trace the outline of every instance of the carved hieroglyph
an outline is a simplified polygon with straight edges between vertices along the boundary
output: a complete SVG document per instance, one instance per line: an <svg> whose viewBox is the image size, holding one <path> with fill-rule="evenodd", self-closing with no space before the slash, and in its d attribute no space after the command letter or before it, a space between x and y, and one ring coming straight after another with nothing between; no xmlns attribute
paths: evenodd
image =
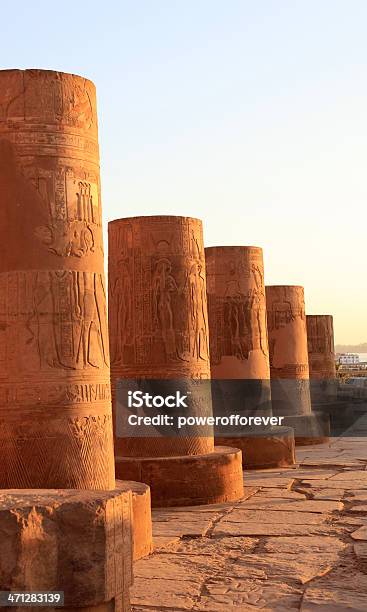
<svg viewBox="0 0 367 612"><path fill-rule="evenodd" d="M110 401L108 334L104 279L95 87L90 81L74 75L42 70L0 70L0 428L0 487L5 488L65 488L106 489L114 487L112 424Z"/></svg>
<svg viewBox="0 0 367 612"><path fill-rule="evenodd" d="M113 392L118 379L144 378L149 379L208 379L210 374L205 263L201 221L185 217L163 216L122 218L109 223L109 316L111 359L111 376ZM123 455L196 454L213 450L213 438L176 439L170 444L169 439L133 439L116 442L118 454Z"/></svg>
<svg viewBox="0 0 367 612"><path fill-rule="evenodd" d="M310 379L335 379L336 375L334 339L333 318L331 315L307 315L306 319L307 327L308 352L310 375Z"/></svg>
<svg viewBox="0 0 367 612"><path fill-rule="evenodd" d="M212 378L217 379L254 379L263 380L270 379L268 341L267 333L263 259L261 248L241 246L224 246L205 248L207 281L211 366Z"/></svg>
<svg viewBox="0 0 367 612"><path fill-rule="evenodd" d="M266 292L267 314L270 358L271 378L297 379L309 379L309 374L305 308L303 287L297 286L266 286Z"/></svg>

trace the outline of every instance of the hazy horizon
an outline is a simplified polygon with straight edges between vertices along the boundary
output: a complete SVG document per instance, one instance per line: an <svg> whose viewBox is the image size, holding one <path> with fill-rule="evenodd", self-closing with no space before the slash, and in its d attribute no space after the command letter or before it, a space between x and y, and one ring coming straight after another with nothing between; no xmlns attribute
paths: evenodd
<svg viewBox="0 0 367 612"><path fill-rule="evenodd" d="M148 214L175 214L203 218L206 245L233 244L255 245L264 248L265 284L295 284L304 286L308 314L333 314L336 344L357 344L366 341L365 305L367 298L364 264L365 225L367 194L367 120L367 45L365 33L367 6L362 0L307 2L265 0L261 3L237 0L225 3L213 0L119 2L78 4L65 0L61 9L42 0L25 5L15 14L12 5L2 6L3 28L1 47L1 68L47 68L77 73L92 79L97 86L101 147L103 211L105 222L117 217Z"/></svg>
<svg viewBox="0 0 367 612"><path fill-rule="evenodd" d="M362 349L361 352L367 352L367 342L363 342L355 344L343 343L338 343L334 346L336 350L341 347L347 347L351 349L355 349L357 353L358 351L358 350Z"/></svg>

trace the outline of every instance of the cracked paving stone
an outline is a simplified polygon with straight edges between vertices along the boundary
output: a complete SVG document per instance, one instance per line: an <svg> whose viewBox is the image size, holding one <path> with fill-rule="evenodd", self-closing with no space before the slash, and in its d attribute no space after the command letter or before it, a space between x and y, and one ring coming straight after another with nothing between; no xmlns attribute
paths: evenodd
<svg viewBox="0 0 367 612"><path fill-rule="evenodd" d="M201 583L191 580L167 580L166 576L159 578L134 578L134 584L130 591L130 597L133 610L136 610L135 606L143 606L144 611L147 607L152 607L156 606L159 610L165 609L182 610L192 610L195 600L199 597L201 590Z"/></svg>
<svg viewBox="0 0 367 612"><path fill-rule="evenodd" d="M269 580L295 586L303 585L318 577L323 576L329 572L340 563L338 552L321 554L304 551L300 557L294 555L289 553L263 554L262 555L256 554L247 555L245 554L231 565L230 571L233 576L246 579Z"/></svg>
<svg viewBox="0 0 367 612"><path fill-rule="evenodd" d="M320 579L315 580L311 586L306 589L302 603L301 612L312 612L317 609L321 609L322 612L343 612L346 610L351 610L363 612L367 611L367 576L361 572L350 563L346 568L342 568Z"/></svg>
<svg viewBox="0 0 367 612"><path fill-rule="evenodd" d="M334 525L339 527L342 526L350 531L356 530L358 526L364 526L367 522L366 517L356 514L353 516L344 514L336 518Z"/></svg>
<svg viewBox="0 0 367 612"><path fill-rule="evenodd" d="M312 467L313 466L317 467L321 467L321 465L333 467L343 468L348 467L362 467L360 462L355 459L351 460L336 458L322 459L312 456L302 461L302 466Z"/></svg>
<svg viewBox="0 0 367 612"><path fill-rule="evenodd" d="M363 470L351 470L349 471L344 471L337 474L332 477L328 482L342 481L346 481L353 486L355 481L361 482L367 484L367 471Z"/></svg>
<svg viewBox="0 0 367 612"><path fill-rule="evenodd" d="M265 552L278 553L284 553L301 554L309 552L323 554L333 552L337 558L339 552L345 549L348 545L336 537L331 537L327 536L321 537L308 536L304 537L300 536L301 537L271 537L267 538L264 547Z"/></svg>
<svg viewBox="0 0 367 612"><path fill-rule="evenodd" d="M312 448L307 452L303 454L302 459L302 465L304 460L305 459L314 458L314 460L320 460L320 461L340 458L342 451L335 450L328 448L324 449L321 447L314 446L312 450ZM296 454L298 457L297 452L296 450Z"/></svg>
<svg viewBox="0 0 367 612"><path fill-rule="evenodd" d="M220 526L227 522L234 523L267 523L270 525L284 523L288 525L298 525L321 524L325 522L326 517L317 513L305 512L301 512L270 510L237 508L225 516L216 527Z"/></svg>
<svg viewBox="0 0 367 612"><path fill-rule="evenodd" d="M156 536L153 540L153 546L154 552L159 552L163 551L172 546L177 542L180 542L180 538L175 536Z"/></svg>
<svg viewBox="0 0 367 612"><path fill-rule="evenodd" d="M213 532L213 536L226 535L260 536L265 535L328 535L334 531L326 522L326 516L317 513L256 510L240 510L236 509L230 514L223 518L215 527Z"/></svg>
<svg viewBox="0 0 367 612"><path fill-rule="evenodd" d="M260 609L266 611L286 610L290 612L299 610L300 603L302 596L302 590L298 589L286 584L273 583L269 581L247 580L242 580L232 577L219 577L208 582L199 602L193 607L192 612L243 612Z"/></svg>
<svg viewBox="0 0 367 612"><path fill-rule="evenodd" d="M153 509L152 513L153 517L158 517L162 515L173 513L181 513L185 514L190 513L195 513L195 515L223 512L229 510L234 504L234 502L228 502L224 503L196 506L170 507L169 509ZM246 486L245 490L244 495L241 501L245 501L259 490L259 487Z"/></svg>
<svg viewBox="0 0 367 612"><path fill-rule="evenodd" d="M300 612L312 612L316 611L323 612L345 612L349 610L356 612L366 612L367 608L367 594L359 593L355 591L348 590L335 587L331 589L324 588L320 589L312 587L306 589L301 605Z"/></svg>
<svg viewBox="0 0 367 612"><path fill-rule="evenodd" d="M177 511L161 511L153 513L153 538L160 536L177 536L181 537L188 536L203 536L212 525L214 521L218 519L222 516L222 512L203 512L197 513L193 511L189 512Z"/></svg>
<svg viewBox="0 0 367 612"><path fill-rule="evenodd" d="M234 507L233 504L221 504L212 508L205 506L193 509L181 508L166 510L155 510L152 513L153 527L153 538L166 537L197 537L204 536L222 517L231 512ZM252 488L248 493L248 497L252 496L258 489Z"/></svg>
<svg viewBox="0 0 367 612"><path fill-rule="evenodd" d="M296 448L296 457L301 467L303 466L305 460L311 460L315 462L320 461L320 468L324 466L324 461L342 461L348 458L350 462L358 463L355 455L362 450L362 446L358 445L354 451L352 448L342 448L319 446L308 447Z"/></svg>
<svg viewBox="0 0 367 612"><path fill-rule="evenodd" d="M250 509L269 510L278 511L311 512L323 514L339 511L343 509L343 503L331 501L307 500L296 500L268 498L264 496L261 499L256 496L246 503L246 508Z"/></svg>
<svg viewBox="0 0 367 612"><path fill-rule="evenodd" d="M367 517L367 505L365 504L360 504L362 505L355 504L357 505L353 505L353 507L349 508L349 512L354 512L352 513L358 512L362 512L366 514Z"/></svg>
<svg viewBox="0 0 367 612"><path fill-rule="evenodd" d="M132 592L132 612L245 612L249 611L312 612L318 608L324 612L367 611L367 452L365 440L356 446L349 440L338 440L334 447L304 448L297 451L298 467L292 468L244 472L246 491L244 499L231 504L153 510L155 553L134 563L135 582Z"/></svg>
<svg viewBox="0 0 367 612"><path fill-rule="evenodd" d="M206 555L193 555L162 553L164 554L154 554L145 560L143 559L136 562L134 566L134 577L138 578L157 579L164 579L168 581L184 581L201 582L208 576L214 573L221 571L227 559L220 554Z"/></svg>
<svg viewBox="0 0 367 612"><path fill-rule="evenodd" d="M324 480L310 480L306 479L301 483L304 485L308 485L311 487L319 489L327 488L328 489L338 489L338 490L342 488L346 489L350 488L361 489L367 489L367 482L361 481L353 481L353 483L347 479L343 480L336 480L332 479Z"/></svg>
<svg viewBox="0 0 367 612"><path fill-rule="evenodd" d="M286 523L277 525L277 524L260 523L256 522L245 525L238 523L231 523L227 522L217 527L214 533L215 536L229 535L236 536L249 536L253 537L266 536L277 536L298 535L302 536L313 535L330 535L335 533L335 528L325 525L309 525L301 524L287 525Z"/></svg>
<svg viewBox="0 0 367 612"><path fill-rule="evenodd" d="M290 471L288 471L288 475L284 475L275 476L272 474L268 477L264 472L260 475L256 472L251 474L245 472L245 483L251 484L251 486L262 487L272 487L287 488L292 482L293 478Z"/></svg>
<svg viewBox="0 0 367 612"><path fill-rule="evenodd" d="M367 527L365 526L363 526L351 533L351 537L355 540L362 540L367 541Z"/></svg>
<svg viewBox="0 0 367 612"><path fill-rule="evenodd" d="M307 491L312 494L314 500L320 500L341 501L345 494L345 489L327 489L329 488L319 490L311 488L307 488Z"/></svg>
<svg viewBox="0 0 367 612"><path fill-rule="evenodd" d="M271 498L278 499L301 500L307 499L306 498L305 494L298 491L284 489L272 488L267 488L259 491L256 495L251 498L251 500L256 499ZM247 501L245 505L249 504ZM238 507L238 504L235 505Z"/></svg>
<svg viewBox="0 0 367 612"><path fill-rule="evenodd" d="M346 495L347 498L348 496L348 501L353 501L351 502L358 501L366 501L367 503L367 490L361 490L349 489Z"/></svg>
<svg viewBox="0 0 367 612"><path fill-rule="evenodd" d="M316 468L312 469L301 468L290 471L292 478L299 479L315 479L320 480L327 479L337 474L337 470L332 470L318 469Z"/></svg>
<svg viewBox="0 0 367 612"><path fill-rule="evenodd" d="M354 552L355 554L358 559L364 562L367 562L367 542L358 542L353 545Z"/></svg>
<svg viewBox="0 0 367 612"><path fill-rule="evenodd" d="M184 540L180 540L170 546L169 552L189 555L193 554L200 555L209 555L207 556L220 555L230 558L237 557L239 554L252 552L258 543L258 538L236 537L224 537L222 538L199 538Z"/></svg>

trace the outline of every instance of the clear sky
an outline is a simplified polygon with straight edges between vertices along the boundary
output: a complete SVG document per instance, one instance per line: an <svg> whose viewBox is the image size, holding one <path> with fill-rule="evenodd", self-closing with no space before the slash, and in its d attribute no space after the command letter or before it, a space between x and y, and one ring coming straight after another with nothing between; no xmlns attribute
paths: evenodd
<svg viewBox="0 0 367 612"><path fill-rule="evenodd" d="M333 313L337 342L354 343L367 341L366 307L367 301L367 36L367 2L363 0L103 0L24 1L20 3L3 2L1 8L0 68L48 68L80 74L94 80L98 92L104 219L143 214L172 214L202 217L207 245L242 244L264 247L266 284L304 284L308 313Z"/></svg>

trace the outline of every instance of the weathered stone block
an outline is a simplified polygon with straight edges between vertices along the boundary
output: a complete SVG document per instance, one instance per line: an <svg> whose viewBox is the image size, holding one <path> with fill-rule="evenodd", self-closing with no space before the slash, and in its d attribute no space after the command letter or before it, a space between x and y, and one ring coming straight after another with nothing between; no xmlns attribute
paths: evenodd
<svg viewBox="0 0 367 612"><path fill-rule="evenodd" d="M151 507L151 500L150 487L143 483L131 481L117 481L119 487L125 490L131 490L132 494L133 530L133 559L137 560L150 554L153 550L152 524Z"/></svg>
<svg viewBox="0 0 367 612"><path fill-rule="evenodd" d="M132 581L132 495L130 490L117 485L116 489L109 491L44 490L3 490L0 501L0 589L7 591L65 591L65 607L94 606L118 600L122 594L127 594Z"/></svg>

